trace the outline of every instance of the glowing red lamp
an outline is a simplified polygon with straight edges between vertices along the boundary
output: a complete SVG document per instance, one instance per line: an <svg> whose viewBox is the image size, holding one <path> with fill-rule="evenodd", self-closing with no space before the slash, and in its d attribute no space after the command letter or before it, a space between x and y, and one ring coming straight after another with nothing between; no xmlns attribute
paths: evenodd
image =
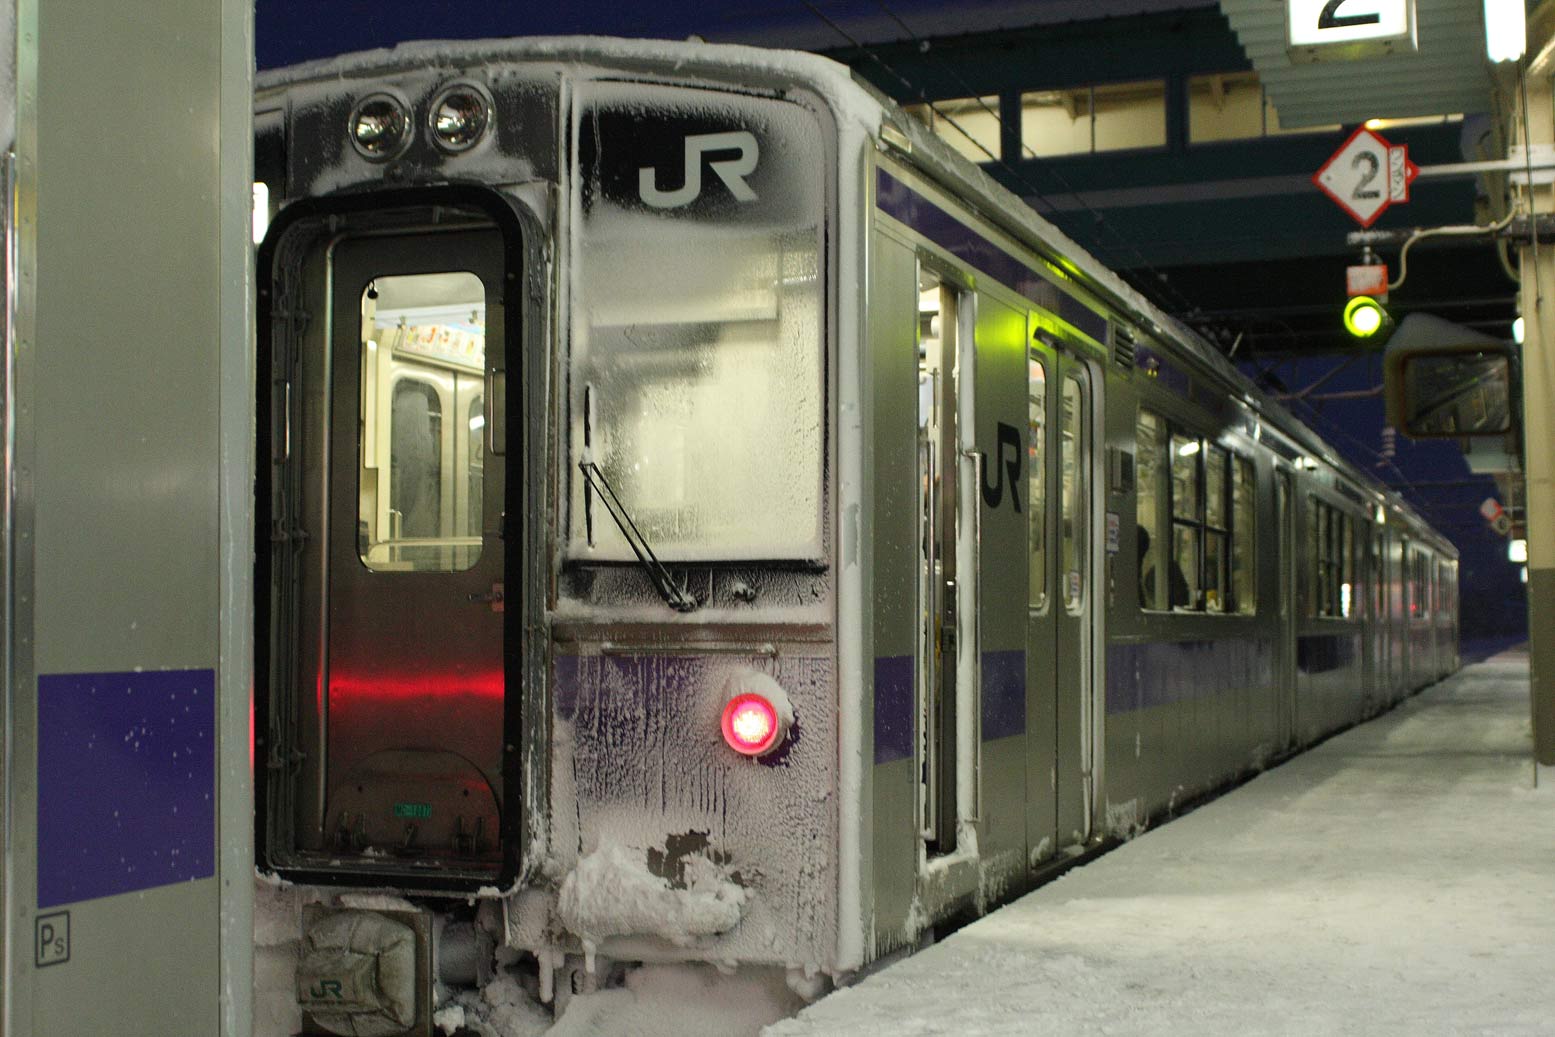
<svg viewBox="0 0 1555 1037"><path fill-rule="evenodd" d="M754 757L762 755L773 749L785 733L777 709L767 698L755 693L744 693L730 699L722 712L722 733L727 744L735 751L743 755Z"/></svg>

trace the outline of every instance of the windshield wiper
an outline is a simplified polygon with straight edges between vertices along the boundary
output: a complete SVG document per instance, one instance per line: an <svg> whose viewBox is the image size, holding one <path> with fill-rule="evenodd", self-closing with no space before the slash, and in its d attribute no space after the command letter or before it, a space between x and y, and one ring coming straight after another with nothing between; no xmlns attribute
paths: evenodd
<svg viewBox="0 0 1555 1037"><path fill-rule="evenodd" d="M613 519L646 572L653 586L667 604L678 612L688 612L697 608L699 604L694 596L689 593L683 581L677 584L654 553L644 537L627 512L597 464L592 461L581 461L578 466L590 488L597 492L609 511Z"/></svg>

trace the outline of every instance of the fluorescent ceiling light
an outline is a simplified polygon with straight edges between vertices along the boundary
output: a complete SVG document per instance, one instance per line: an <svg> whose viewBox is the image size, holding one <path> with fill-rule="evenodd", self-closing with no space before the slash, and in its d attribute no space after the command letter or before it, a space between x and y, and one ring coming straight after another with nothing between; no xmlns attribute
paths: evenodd
<svg viewBox="0 0 1555 1037"><path fill-rule="evenodd" d="M1487 55L1491 62L1516 61L1524 55L1526 44L1526 12L1523 0L1484 0L1484 13Z"/></svg>

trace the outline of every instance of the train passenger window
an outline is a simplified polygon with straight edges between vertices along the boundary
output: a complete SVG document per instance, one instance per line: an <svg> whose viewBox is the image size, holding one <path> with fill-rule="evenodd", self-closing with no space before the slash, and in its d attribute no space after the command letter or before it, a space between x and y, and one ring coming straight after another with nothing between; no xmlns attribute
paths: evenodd
<svg viewBox="0 0 1555 1037"><path fill-rule="evenodd" d="M1034 351L1028 360L1028 490L1029 560L1028 596L1030 609L1043 609L1046 605L1048 572L1045 537L1046 527L1046 466L1045 462L1047 373L1043 360Z"/></svg>
<svg viewBox="0 0 1555 1037"><path fill-rule="evenodd" d="M1231 586L1233 603L1236 612L1249 615L1256 613L1256 550L1255 546L1256 524L1255 508L1256 486L1253 465L1248 459L1238 456L1232 460L1232 579Z"/></svg>
<svg viewBox="0 0 1555 1037"><path fill-rule="evenodd" d="M1165 480L1166 423L1160 416L1143 408L1139 411L1136 426L1136 528L1140 608L1148 610L1164 610L1168 608L1168 580L1163 577L1161 561L1165 551L1164 508L1167 496Z"/></svg>
<svg viewBox="0 0 1555 1037"><path fill-rule="evenodd" d="M1084 432L1086 416L1084 412L1084 390L1078 377L1071 375L1063 380L1062 401L1061 476L1062 480L1061 519L1061 570L1064 574L1063 599L1068 612L1075 615L1082 609L1085 593L1082 561L1086 550L1086 517L1088 513L1082 466L1086 451Z"/></svg>
<svg viewBox="0 0 1555 1037"><path fill-rule="evenodd" d="M1304 611L1306 616L1311 617L1319 615L1321 610L1320 602L1323 577L1318 523L1319 519L1319 505L1315 497L1308 497L1306 513L1306 579L1308 585Z"/></svg>
<svg viewBox="0 0 1555 1037"><path fill-rule="evenodd" d="M1174 609L1197 609L1203 606L1200 591L1200 536L1199 463L1202 446L1199 440L1173 435L1170 440L1171 462L1171 511L1173 523L1172 540L1172 563L1170 577L1170 606Z"/></svg>
<svg viewBox="0 0 1555 1037"><path fill-rule="evenodd" d="M1356 548L1354 517L1346 513L1342 515L1342 537L1340 562L1339 613L1343 618L1351 618L1354 612L1355 596L1355 570Z"/></svg>
<svg viewBox="0 0 1555 1037"><path fill-rule="evenodd" d="M1210 446L1205 451L1204 477L1205 498L1204 601L1206 610L1212 612L1225 612L1227 607L1229 556L1229 529L1227 521L1228 508L1226 500L1228 453L1220 447Z"/></svg>
<svg viewBox="0 0 1555 1037"><path fill-rule="evenodd" d="M480 428L485 423L479 397L466 413L455 403L483 384L485 365L485 287L479 278L468 271L378 277L362 294L361 441L358 487L358 550L363 564L376 571L463 571L475 566L481 552ZM447 422L462 420L469 424L472 434L462 435Z"/></svg>
<svg viewBox="0 0 1555 1037"><path fill-rule="evenodd" d="M1355 517L1313 497L1308 500L1308 542L1311 560L1310 572L1313 585L1313 606L1307 614L1331 618L1352 618L1357 608L1357 566L1358 544Z"/></svg>

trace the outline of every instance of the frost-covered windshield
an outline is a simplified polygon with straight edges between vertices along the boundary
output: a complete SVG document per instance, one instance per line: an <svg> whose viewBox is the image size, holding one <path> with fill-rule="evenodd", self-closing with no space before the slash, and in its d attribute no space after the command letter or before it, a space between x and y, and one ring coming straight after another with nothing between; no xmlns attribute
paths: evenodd
<svg viewBox="0 0 1555 1037"><path fill-rule="evenodd" d="M582 460L595 460L660 559L681 561L820 558L823 421L821 241L824 165L820 129L814 113L795 103L641 84L581 83L575 97L571 312L571 554L605 560L631 560L633 552L576 470Z"/></svg>

